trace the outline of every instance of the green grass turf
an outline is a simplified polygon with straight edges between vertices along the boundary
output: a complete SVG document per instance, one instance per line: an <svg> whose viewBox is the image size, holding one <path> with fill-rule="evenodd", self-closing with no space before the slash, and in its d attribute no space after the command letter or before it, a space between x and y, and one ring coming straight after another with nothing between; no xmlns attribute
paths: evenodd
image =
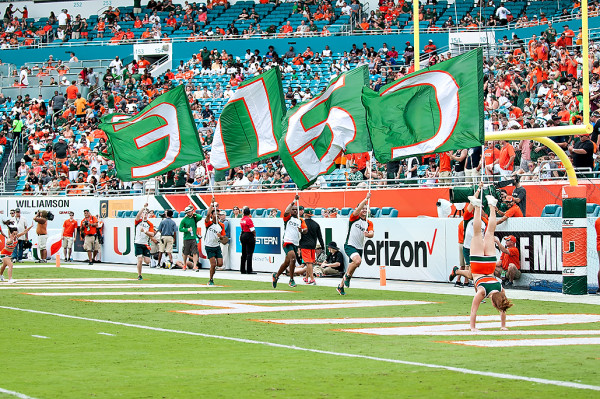
<svg viewBox="0 0 600 399"><path fill-rule="evenodd" d="M265 397L294 398L456 397L475 398L485 394L491 397L516 398L567 395L571 398L597 398L598 392L518 381L363 359L351 358L194 336L0 309L0 334L2 338L0 388L16 391L38 398L179 398L218 397L261 398ZM372 327L378 325L308 325L296 326L259 323L253 319L424 316L468 315L472 297L351 289L345 298L339 297L333 288L299 284L292 294L254 294L181 296L185 298L218 299L359 299L363 300L400 299L436 301L440 303L424 305L200 316L175 313L169 311L194 308L183 304L109 304L75 301L68 297L42 297L21 294L28 290L0 290L0 305L163 328L264 341L300 347L467 368L477 370L600 385L600 353L597 346L494 348L466 347L439 342L454 338L442 336L383 337L335 331L340 328ZM516 300L511 314L598 313L598 306ZM17 269L14 278L131 277L135 274L64 269ZM228 286L209 290L271 289L270 284L244 281L220 280L216 274L216 283ZM143 283L206 283L206 279L148 275ZM600 323L539 327L534 329L600 329ZM170 296L103 296L98 299L174 299ZM498 314L489 303L480 307L480 314ZM497 337L484 336L480 339L503 339L500 333ZM43 335L50 339L35 338L31 335ZM79 288L58 292L83 291ZM116 336L98 335L102 331ZM476 338L460 336L459 340ZM286 284L279 290L289 290Z"/></svg>

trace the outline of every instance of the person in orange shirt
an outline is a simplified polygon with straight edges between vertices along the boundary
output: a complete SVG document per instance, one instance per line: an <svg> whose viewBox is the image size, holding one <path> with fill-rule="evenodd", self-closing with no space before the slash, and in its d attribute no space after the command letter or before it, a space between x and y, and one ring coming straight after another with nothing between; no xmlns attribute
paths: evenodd
<svg viewBox="0 0 600 399"><path fill-rule="evenodd" d="M495 146L495 141L488 141L487 146L484 151L485 169L487 174L492 174L494 166L498 161L500 152Z"/></svg>
<svg viewBox="0 0 600 399"><path fill-rule="evenodd" d="M520 265L520 254L518 249L516 246L516 239L514 235L510 235L504 238L505 242L504 246L498 237L495 237L495 242L502 255L496 264L495 276L501 278L504 286L512 286L514 280L518 280L521 276Z"/></svg>
<svg viewBox="0 0 600 399"><path fill-rule="evenodd" d="M100 19L100 20L96 26L97 33L97 37L102 39L105 31L105 23L103 19Z"/></svg>
<svg viewBox="0 0 600 399"><path fill-rule="evenodd" d="M520 208L515 202L513 197L508 195L505 199L506 204L509 206L509 209L505 212L503 217L497 222L498 225L502 223L511 217L522 217L524 216Z"/></svg>
<svg viewBox="0 0 600 399"><path fill-rule="evenodd" d="M108 140L106 135L104 131L100 129L97 129L93 131L88 136L91 140L100 139Z"/></svg>
<svg viewBox="0 0 600 399"><path fill-rule="evenodd" d="M304 62L304 60L301 54L299 52L294 59L292 61L294 65L302 65Z"/></svg>
<svg viewBox="0 0 600 399"><path fill-rule="evenodd" d="M439 182L443 184L450 183L451 179L450 180L452 170L451 165L451 160L450 156L452 152L443 152L439 154Z"/></svg>
<svg viewBox="0 0 600 399"><path fill-rule="evenodd" d="M75 101L77 99L77 95L79 91L76 85L76 81L74 80L70 83L72 84L65 89L66 93L67 103L68 105L72 105Z"/></svg>
<svg viewBox="0 0 600 399"><path fill-rule="evenodd" d="M516 120L520 125L522 129L523 127L523 114L522 110L518 107L515 106L511 103L509 107L509 115L512 120Z"/></svg>
<svg viewBox="0 0 600 399"><path fill-rule="evenodd" d="M148 39L150 38L152 34L149 29L150 28L146 28L146 29L141 35L141 39Z"/></svg>
<svg viewBox="0 0 600 399"><path fill-rule="evenodd" d="M86 209L84 212L84 218L81 223L80 235L84 243L83 248L87 251L89 264L93 264L93 260L97 254L100 248L99 242L96 237L98 222L97 218L95 217Z"/></svg>
<svg viewBox="0 0 600 399"><path fill-rule="evenodd" d="M63 224L62 240L62 244L64 255L64 261L72 261L72 249L73 247L75 230L76 230L78 226L78 222L74 218L74 212L69 210L69 219L65 220Z"/></svg>
<svg viewBox="0 0 600 399"><path fill-rule="evenodd" d="M360 172L366 177L366 169L367 165L370 160L369 152L360 153L350 154L346 156L346 161L348 166L354 164L355 164Z"/></svg>
<svg viewBox="0 0 600 399"><path fill-rule="evenodd" d="M290 21L287 21L287 24L283 26L282 30L282 34L283 33L287 35L291 34L294 30L293 26L292 26Z"/></svg>
<svg viewBox="0 0 600 399"><path fill-rule="evenodd" d="M514 166L515 151L511 144L505 140L501 140L502 147L499 154L498 163L495 164L494 168L494 172L503 176L507 176L512 174Z"/></svg>

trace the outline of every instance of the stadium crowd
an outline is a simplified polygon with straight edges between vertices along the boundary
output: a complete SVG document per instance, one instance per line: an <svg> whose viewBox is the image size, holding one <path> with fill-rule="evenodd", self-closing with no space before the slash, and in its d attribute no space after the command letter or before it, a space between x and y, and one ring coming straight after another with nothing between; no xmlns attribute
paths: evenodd
<svg viewBox="0 0 600 399"><path fill-rule="evenodd" d="M234 168L225 172L215 171L210 162L209 151L220 110L241 81L273 68L279 68L283 74L286 105L290 107L318 95L335 76L357 66L368 65L371 88L377 91L383 86L413 71L414 47L407 41L403 49L398 45L384 43L378 48L355 44L342 54L333 53L327 44L321 49L276 49L271 45L265 51L248 49L245 54L232 54L224 50L204 48L161 76L154 79L149 72L152 67L144 57L125 65L117 56L104 72L83 68L76 81L54 81L55 95L50 98L31 98L27 95L11 99L0 95L0 103L7 111L1 115L0 146L3 151L8 139L27 138L27 150L16 168L16 177L25 179L23 190L26 195L66 192L70 194L113 193L132 190L136 192L162 190L207 190L209 185L225 190L291 189L295 186L278 158ZM580 38L566 24L560 34L550 25L538 34L524 40L515 35L499 40L497 55L484 58L486 132L578 124L582 123L582 59ZM117 178L113 162L101 155L106 149L106 136L98 127L100 117L113 112L137 113L159 95L180 84L184 84L205 152L205 160L173 171L145 182L125 183ZM418 157L382 164L371 159L368 153L341 155L336 161L335 179L320 177L313 187L339 186L362 187L371 176L375 185L409 184L426 185L473 183L481 172L504 177L519 174L522 180L552 179L565 173L554 153L529 139L516 143L487 143L481 165L481 148ZM587 175L600 169L595 153L599 142L597 121L600 116L600 47L592 42L589 47L591 120L595 127L591 139L567 136L553 138L573 159L574 165ZM64 62L53 57L31 69L22 66L17 76L19 86L31 86L34 75L42 76L78 58L72 52ZM450 53L440 53L431 40L422 56L431 65L450 58ZM88 86L91 94L86 100L79 91L80 86Z"/></svg>

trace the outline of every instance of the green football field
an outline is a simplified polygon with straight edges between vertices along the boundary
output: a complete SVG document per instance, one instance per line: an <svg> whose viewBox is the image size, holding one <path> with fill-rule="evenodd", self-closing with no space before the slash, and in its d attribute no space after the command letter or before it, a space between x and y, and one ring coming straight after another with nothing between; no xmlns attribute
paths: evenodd
<svg viewBox="0 0 600 399"><path fill-rule="evenodd" d="M473 397L530 398L537 397L599 398L600 394L600 309L599 305L518 299L509 313L509 333L498 331L498 314L488 302L480 307L480 334L472 334L467 327L472 296L453 294L450 284L446 294L356 288L364 284L353 280L347 296L341 298L330 285L335 280L321 278L318 286L305 286L300 279L297 288L290 288L283 276L275 293L265 274L256 277L262 281L216 278L217 287L207 287L203 273L145 274L143 281L136 281L133 266L127 272L54 268L28 268L20 264L15 267L16 284L0 283L0 325L1 347L0 398L256 398L273 397L286 398ZM230 271L230 277L243 277Z"/></svg>

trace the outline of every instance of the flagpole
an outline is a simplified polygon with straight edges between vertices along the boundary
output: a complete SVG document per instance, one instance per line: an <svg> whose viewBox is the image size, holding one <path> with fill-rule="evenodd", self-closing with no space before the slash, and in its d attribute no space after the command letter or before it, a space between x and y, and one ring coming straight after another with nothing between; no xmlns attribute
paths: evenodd
<svg viewBox="0 0 600 399"><path fill-rule="evenodd" d="M414 47L414 72L419 71L420 67L420 53L419 30L419 10L420 0L413 0L413 25Z"/></svg>

